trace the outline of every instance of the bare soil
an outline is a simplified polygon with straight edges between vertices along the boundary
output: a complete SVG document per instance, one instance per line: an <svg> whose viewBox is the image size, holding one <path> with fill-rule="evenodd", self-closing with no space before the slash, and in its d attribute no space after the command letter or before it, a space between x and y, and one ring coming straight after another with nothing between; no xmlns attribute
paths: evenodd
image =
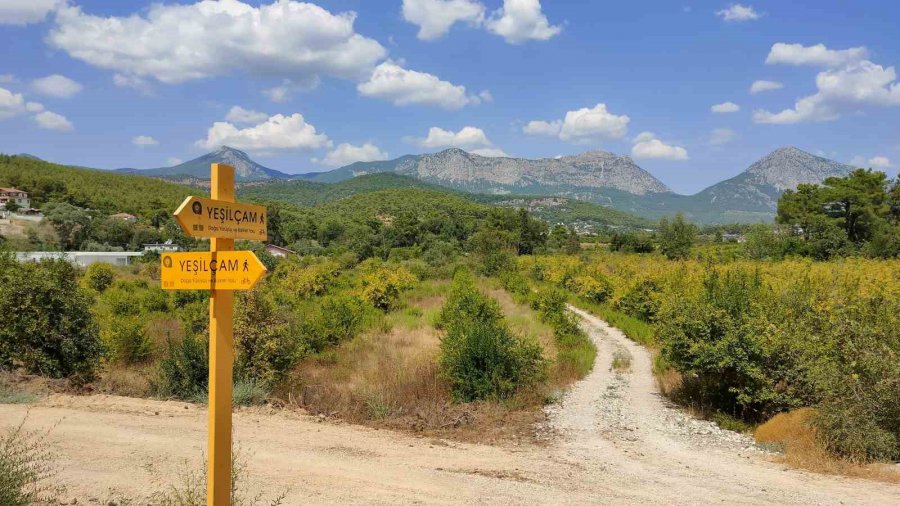
<svg viewBox="0 0 900 506"><path fill-rule="evenodd" d="M248 460L249 488L271 496L288 489L286 504L711 504L900 504L900 486L852 478L821 475L786 468L748 438L687 416L660 396L651 372L650 353L601 321L579 311L600 352L593 372L572 387L560 402L547 408L547 420L537 430L545 438L545 444L508 443L498 446L463 443L338 423L285 410L258 408L240 410L235 413L235 440ZM81 504L97 503L116 497L144 498L179 479L187 465L200 466L206 439L206 407L188 404L98 395L82 397L53 395L34 405L0 405L0 424L11 427L27 417L26 427L49 429L59 457L60 479L69 486L69 495ZM631 355L630 369L617 371L611 368L614 351Z"/></svg>

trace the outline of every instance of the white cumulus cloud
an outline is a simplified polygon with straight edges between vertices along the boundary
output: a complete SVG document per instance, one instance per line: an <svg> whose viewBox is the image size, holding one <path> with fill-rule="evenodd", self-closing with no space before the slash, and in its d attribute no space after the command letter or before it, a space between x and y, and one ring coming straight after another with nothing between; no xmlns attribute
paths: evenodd
<svg viewBox="0 0 900 506"><path fill-rule="evenodd" d="M677 160L688 160L688 154L685 148L667 144L660 140L651 132L643 132L634 139L634 144L631 151L632 155L635 159L654 159Z"/></svg>
<svg viewBox="0 0 900 506"><path fill-rule="evenodd" d="M838 119L844 110L862 107L887 107L900 106L900 87L894 67L884 67L866 60L819 72L816 78L817 93L797 100L792 108L775 113L764 110L755 111L753 118L756 123L783 124L829 121Z"/></svg>
<svg viewBox="0 0 900 506"><path fill-rule="evenodd" d="M833 50L820 43L812 46L804 46L800 44L774 43L766 59L765 64L784 64L801 66L805 65L813 66L836 67L868 59L869 53L866 47L858 47L841 50Z"/></svg>
<svg viewBox="0 0 900 506"><path fill-rule="evenodd" d="M342 143L327 153L323 159L313 159L314 162L333 167L342 167L357 162L364 162L384 160L388 158L388 153L382 150L372 143L366 143L360 146L356 146L348 143Z"/></svg>
<svg viewBox="0 0 900 506"><path fill-rule="evenodd" d="M759 110L754 113L753 120L758 123L777 124L830 121L837 119L848 110L857 110L862 107L889 107L900 106L900 87L894 67L884 67L868 60L869 52L864 46L840 50L829 49L823 44L804 46L797 44L775 43L765 62L793 65L809 65L827 67L816 75L817 93L796 100L794 107L777 112Z"/></svg>
<svg viewBox="0 0 900 506"><path fill-rule="evenodd" d="M179 165L183 163L183 159L176 157L169 157L166 162L168 166L172 166Z"/></svg>
<svg viewBox="0 0 900 506"><path fill-rule="evenodd" d="M216 149L224 145L239 149L251 151L264 151L298 149L316 149L331 146L331 142L325 134L317 132L314 126L306 122L303 116L297 112L289 116L279 114L269 117L266 121L254 126L242 129L229 122L216 122L208 130L206 139L197 140L195 146L206 149Z"/></svg>
<svg viewBox="0 0 900 506"><path fill-rule="evenodd" d="M241 73L282 78L305 79L321 75L352 79L362 79L386 54L385 48L376 41L354 31L355 12L334 14L314 4L290 0L281 0L257 7L237 0L203 0L192 4L154 3L144 10L126 17L90 15L75 5L62 7L57 10L54 26L47 38L51 45L64 51L72 57L98 67L110 69L127 76L150 77L164 83L177 83L216 76Z"/></svg>
<svg viewBox="0 0 900 506"><path fill-rule="evenodd" d="M47 110L40 102L27 101L23 95L19 93L14 93L4 88L0 88L0 120L6 120L17 116L31 114L33 119L41 128L59 131L70 131L74 129L73 125L68 119L61 115Z"/></svg>
<svg viewBox="0 0 900 506"><path fill-rule="evenodd" d="M780 89L785 86L781 83L776 81L766 80L758 80L753 82L750 88L750 94L754 95L768 91L772 91Z"/></svg>
<svg viewBox="0 0 900 506"><path fill-rule="evenodd" d="M23 25L41 22L46 18L48 14L64 3L64 0L4 0L0 2L0 25Z"/></svg>
<svg viewBox="0 0 900 506"><path fill-rule="evenodd" d="M717 11L716 14L724 20L728 22L743 22L761 19L762 15L756 11L752 6L746 6L739 4L732 4L727 8Z"/></svg>
<svg viewBox="0 0 900 506"><path fill-rule="evenodd" d="M368 81L359 84L357 88L360 94L369 97L387 100L398 106L419 105L429 105L451 110L459 109L465 106L479 104L484 100L480 97L467 95L465 87L441 80L436 76L428 73L405 69L396 63L388 61L381 64L375 69Z"/></svg>
<svg viewBox="0 0 900 506"><path fill-rule="evenodd" d="M492 14L486 22L486 26L488 30L504 38L508 43L517 44L530 40L548 40L561 32L562 27L558 25L551 25L541 9L541 4L539 0L504 0L503 6Z"/></svg>
<svg viewBox="0 0 900 506"><path fill-rule="evenodd" d="M729 101L711 106L711 112L716 113L732 113L740 111L740 106L732 102Z"/></svg>
<svg viewBox="0 0 900 506"><path fill-rule="evenodd" d="M245 109L239 106L233 106L227 114L225 119L229 122L241 125L256 125L265 121L269 118L268 114L253 110Z"/></svg>
<svg viewBox="0 0 900 506"><path fill-rule="evenodd" d="M15 75L11 74L0 74L0 84L12 83L16 81L16 79Z"/></svg>
<svg viewBox="0 0 900 506"><path fill-rule="evenodd" d="M40 128L63 132L68 132L74 130L73 124L64 116L50 111L44 111L35 115L34 118Z"/></svg>
<svg viewBox="0 0 900 506"><path fill-rule="evenodd" d="M564 119L549 121L539 120L529 121L523 128L524 133L534 135L556 136L565 142L578 143L592 142L604 138L623 138L627 133L627 129L630 119L627 115L617 115L608 111L606 104L600 103L591 108L583 108L567 112Z"/></svg>
<svg viewBox="0 0 900 506"><path fill-rule="evenodd" d="M82 91L83 87L80 83L59 74L54 74L45 77L33 80L31 84L32 89L37 93L58 98L68 98Z"/></svg>
<svg viewBox="0 0 900 506"><path fill-rule="evenodd" d="M630 119L627 115L617 115L608 111L606 104L600 103L592 108L584 108L567 112L562 124L559 136L562 141L575 142L588 141L599 138L623 138L627 133L627 129Z"/></svg>
<svg viewBox="0 0 900 506"><path fill-rule="evenodd" d="M482 129L470 126L465 126L457 132L436 127L431 127L426 137L416 141L421 147L430 148L435 148L456 147L466 149L472 149L482 147L491 147L492 144Z"/></svg>
<svg viewBox="0 0 900 506"><path fill-rule="evenodd" d="M10 91L4 88L0 88L0 120L10 118L25 112L25 100L23 95L10 92Z"/></svg>
<svg viewBox="0 0 900 506"><path fill-rule="evenodd" d="M479 2L472 0L403 0L402 7L402 15L405 20L420 27L417 36L420 40L435 40L445 35L453 25L459 22L464 22L474 26L480 25L484 19L485 7Z"/></svg>
<svg viewBox="0 0 900 506"><path fill-rule="evenodd" d="M143 135L139 135L132 139L132 143L137 146L143 147L152 146L156 146L160 143L154 138L150 136Z"/></svg>

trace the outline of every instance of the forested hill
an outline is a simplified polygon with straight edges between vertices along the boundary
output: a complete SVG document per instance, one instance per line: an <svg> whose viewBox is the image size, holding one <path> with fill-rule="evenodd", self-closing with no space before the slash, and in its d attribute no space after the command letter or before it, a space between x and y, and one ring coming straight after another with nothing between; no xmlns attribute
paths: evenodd
<svg viewBox="0 0 900 506"><path fill-rule="evenodd" d="M388 189L405 188L414 188L427 189L447 193L460 193L439 186L427 183L411 177L390 173L380 173L357 177L337 183L324 183L305 180L277 181L268 182L250 183L239 185L238 195L243 198L258 200L282 202L301 206L312 207L359 194Z"/></svg>
<svg viewBox="0 0 900 506"><path fill-rule="evenodd" d="M646 228L652 226L649 220L594 203L569 198L519 195L513 196L468 193L425 182L415 178L392 173L376 173L356 177L335 183L324 183L305 180L279 181L245 184L238 189L239 197L260 201L280 202L303 206L317 206L347 198L352 196L385 190L405 188L429 190L434 194L443 194L496 207L508 207L525 208L537 217L552 224L559 223L577 226L585 232L607 227Z"/></svg>
<svg viewBox="0 0 900 506"><path fill-rule="evenodd" d="M63 202L108 214L123 212L139 216L149 216L161 210L173 212L186 196L203 192L194 188L136 175L120 174L108 171L79 168L56 164L25 156L0 155L0 187L14 187L29 193L34 208L49 202Z"/></svg>

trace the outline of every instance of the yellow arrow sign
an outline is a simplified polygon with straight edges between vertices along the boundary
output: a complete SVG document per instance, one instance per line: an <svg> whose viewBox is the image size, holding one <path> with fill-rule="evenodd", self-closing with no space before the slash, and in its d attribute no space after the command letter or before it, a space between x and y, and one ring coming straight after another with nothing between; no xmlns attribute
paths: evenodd
<svg viewBox="0 0 900 506"><path fill-rule="evenodd" d="M220 251L213 252L166 253L161 256L161 285L164 290L250 290L262 277L267 270L254 253L247 251Z"/></svg>
<svg viewBox="0 0 900 506"><path fill-rule="evenodd" d="M257 205L229 202L191 196L187 198L174 213L176 220L187 235L194 237L237 239L244 239L265 241L267 237L267 216L265 207Z"/></svg>

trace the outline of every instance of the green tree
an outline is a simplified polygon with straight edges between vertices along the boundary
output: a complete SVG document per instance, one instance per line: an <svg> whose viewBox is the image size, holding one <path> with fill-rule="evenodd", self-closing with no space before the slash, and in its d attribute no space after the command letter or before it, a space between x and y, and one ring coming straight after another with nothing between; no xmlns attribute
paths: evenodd
<svg viewBox="0 0 900 506"><path fill-rule="evenodd" d="M89 228L91 224L91 214L86 210L64 202L62 203L48 203L42 209L45 219L53 226L59 237L62 250L76 250L89 236Z"/></svg>
<svg viewBox="0 0 900 506"><path fill-rule="evenodd" d="M669 259L683 259L688 257L696 238L697 230L695 226L684 219L683 215L679 213L671 222L666 218L661 219L658 228L658 234L661 252Z"/></svg>
<svg viewBox="0 0 900 506"><path fill-rule="evenodd" d="M0 314L4 314L4 321L0 328L0 366L9 367L18 363L31 373L60 377L78 376L83 379L90 379L99 360L101 346L91 311L91 298L79 285L80 276L76 267L64 260L48 260L37 262L18 263L8 255L0 257Z"/></svg>

